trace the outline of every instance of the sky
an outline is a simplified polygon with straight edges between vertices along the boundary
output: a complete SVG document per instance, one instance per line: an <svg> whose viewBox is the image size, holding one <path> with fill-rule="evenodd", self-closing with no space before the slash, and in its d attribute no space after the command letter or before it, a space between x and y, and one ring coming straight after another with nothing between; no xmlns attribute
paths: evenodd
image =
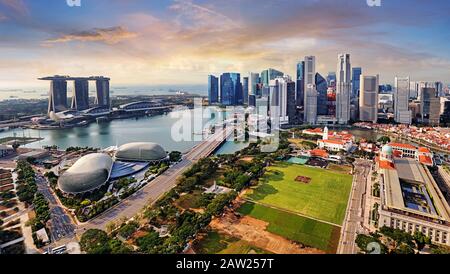
<svg viewBox="0 0 450 274"><path fill-rule="evenodd" d="M434 0L381 0L381 7L369 7L364 0L81 0L81 7L69 7L65 0L0 0L0 88L21 88L45 86L49 84L38 81L38 77L53 75L87 76L102 75L111 77L113 85L136 85L207 84L207 74L219 75L224 72L239 72L244 75L250 72L259 72L270 67L294 76L296 63L308 55L316 55L317 69L324 76L330 71L336 71L338 53L350 53L352 66L362 66L364 74L371 75L380 74L381 82L392 83L395 76L410 76L413 81L442 81L450 84L450 1Z"/></svg>

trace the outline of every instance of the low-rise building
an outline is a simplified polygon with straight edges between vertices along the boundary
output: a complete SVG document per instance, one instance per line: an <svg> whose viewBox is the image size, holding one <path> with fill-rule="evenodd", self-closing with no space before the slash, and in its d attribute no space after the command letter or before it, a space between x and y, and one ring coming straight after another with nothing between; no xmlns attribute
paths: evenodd
<svg viewBox="0 0 450 274"><path fill-rule="evenodd" d="M0 145L0 158L1 158L11 155L14 151L12 147L4 145Z"/></svg>
<svg viewBox="0 0 450 274"><path fill-rule="evenodd" d="M379 227L385 226L402 230L409 233L413 234L418 231L429 237L433 242L450 246L450 207L445 198L427 167L415 159L406 157L405 158L397 157L392 146L387 145L383 147L379 157L375 160L380 174L381 204L379 208Z"/></svg>
<svg viewBox="0 0 450 274"><path fill-rule="evenodd" d="M392 147L394 151L395 154L399 157L404 157L411 158L415 159L421 163L428 166L433 166L434 164L433 158L433 154L428 148L424 147L416 147L410 144L398 143L390 143L390 147Z"/></svg>
<svg viewBox="0 0 450 274"><path fill-rule="evenodd" d="M344 131L342 132L329 132L328 128L326 126L323 131L323 135L322 140L318 140L317 144L320 149L324 149L326 150L335 152L342 151L348 152L352 148L354 139L353 135L349 134L349 133Z"/></svg>

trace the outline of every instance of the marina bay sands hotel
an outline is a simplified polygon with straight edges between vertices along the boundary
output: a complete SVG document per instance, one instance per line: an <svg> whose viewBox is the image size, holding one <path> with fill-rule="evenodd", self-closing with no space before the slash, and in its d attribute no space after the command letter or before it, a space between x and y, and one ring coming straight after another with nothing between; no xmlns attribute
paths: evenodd
<svg viewBox="0 0 450 274"><path fill-rule="evenodd" d="M56 113L64 111L69 109L68 105L67 88L68 81L73 81L74 85L72 100L70 109L81 111L86 110L90 108L89 101L89 81L95 81L96 87L95 107L110 109L110 79L102 76L82 77L59 76L55 76L40 78L37 80L50 81L49 104L48 109L48 113L54 112Z"/></svg>

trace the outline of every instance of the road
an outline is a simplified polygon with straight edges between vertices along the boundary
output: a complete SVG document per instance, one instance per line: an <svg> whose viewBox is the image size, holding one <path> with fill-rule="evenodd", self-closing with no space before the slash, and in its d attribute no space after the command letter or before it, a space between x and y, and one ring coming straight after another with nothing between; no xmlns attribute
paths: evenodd
<svg viewBox="0 0 450 274"><path fill-rule="evenodd" d="M75 225L70 217L66 213L62 207L60 206L47 181L39 172L36 176L36 181L38 188L38 192L43 194L49 203L51 217L50 224L50 229L51 233L50 237L52 242L56 242L64 238L70 238L75 236Z"/></svg>
<svg viewBox="0 0 450 274"><path fill-rule="evenodd" d="M119 222L124 219L129 219L139 213L142 209L158 200L163 195L172 189L176 185L177 179L180 175L191 167L197 161L208 156L216 150L231 133L231 131L220 130L206 140L196 146L184 156L182 161L173 166L134 194L95 218L85 223L78 226L77 233L79 236L85 231L89 229L105 229L108 224L114 222Z"/></svg>
<svg viewBox="0 0 450 274"><path fill-rule="evenodd" d="M357 234L365 232L363 226L366 189L367 178L370 174L372 163L371 161L361 159L357 159L354 164L355 166L355 171L352 188L345 218L342 229L337 254L355 254L358 252L358 248L355 242Z"/></svg>

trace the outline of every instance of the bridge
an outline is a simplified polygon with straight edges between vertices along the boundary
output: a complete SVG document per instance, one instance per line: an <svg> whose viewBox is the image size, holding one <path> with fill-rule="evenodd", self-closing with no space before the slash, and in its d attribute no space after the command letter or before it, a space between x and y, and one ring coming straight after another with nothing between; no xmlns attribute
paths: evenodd
<svg viewBox="0 0 450 274"><path fill-rule="evenodd" d="M118 204L86 223L79 225L76 234L81 235L85 230L92 229L105 229L109 223L118 223L125 219L129 219L141 212L145 207L153 204L166 193L176 186L177 178L190 168L193 164L210 155L233 134L234 130L232 126L231 128L219 129L211 136L193 148L186 154L180 162L170 168L165 172L131 196L123 200Z"/></svg>
<svg viewBox="0 0 450 274"><path fill-rule="evenodd" d="M0 124L0 128L14 128L30 125L31 123L30 121L26 121L24 122L14 122L10 123Z"/></svg>

